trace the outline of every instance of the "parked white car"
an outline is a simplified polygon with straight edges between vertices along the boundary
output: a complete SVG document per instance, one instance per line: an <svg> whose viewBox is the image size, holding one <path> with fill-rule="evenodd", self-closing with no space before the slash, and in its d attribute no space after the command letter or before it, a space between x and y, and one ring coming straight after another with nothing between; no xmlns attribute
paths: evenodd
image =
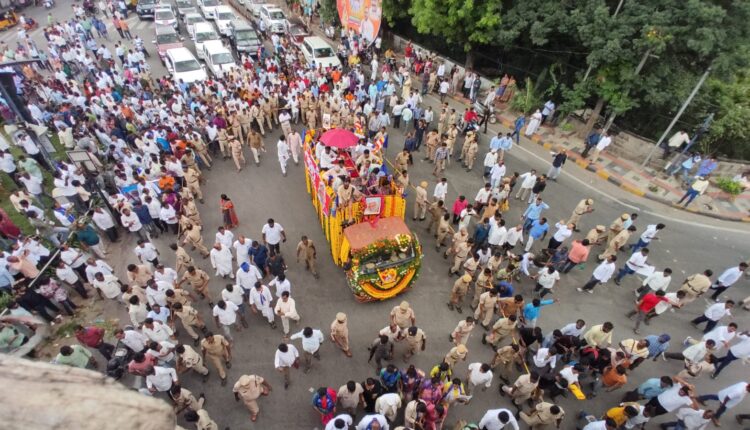
<svg viewBox="0 0 750 430"><path fill-rule="evenodd" d="M223 77L226 72L238 67L230 50L226 48L222 42L218 41L209 41L203 44L203 57L212 75L218 78Z"/></svg>
<svg viewBox="0 0 750 430"><path fill-rule="evenodd" d="M282 10L277 6L270 4L265 4L260 7L260 19L264 22L266 31L279 34L286 33L288 25L287 20Z"/></svg>
<svg viewBox="0 0 750 430"><path fill-rule="evenodd" d="M165 64L170 73L175 84L181 82L189 83L206 80L207 76L205 69L188 49L184 47L171 49L166 52L166 57Z"/></svg>
<svg viewBox="0 0 750 430"><path fill-rule="evenodd" d="M227 37L231 35L231 30L229 25L231 21L237 18L233 9L229 6L225 6L221 5L215 9L215 22L217 27L220 34Z"/></svg>
<svg viewBox="0 0 750 430"><path fill-rule="evenodd" d="M222 4L219 0L197 0L198 7L203 15L206 19L211 20L215 19L215 9Z"/></svg>
<svg viewBox="0 0 750 430"><path fill-rule="evenodd" d="M177 18L171 8L172 7L165 7L161 8L154 9L154 21L157 26L170 26L176 30L178 29L178 23Z"/></svg>
<svg viewBox="0 0 750 430"><path fill-rule="evenodd" d="M186 13L184 17L184 21L188 34L192 40L194 32L193 29L196 23L204 23L209 24L200 13L195 12L193 13Z"/></svg>
<svg viewBox="0 0 750 430"><path fill-rule="evenodd" d="M258 17L259 17L260 13L260 7L265 4L265 0L245 0L245 8L252 13L253 16Z"/></svg>
<svg viewBox="0 0 750 430"><path fill-rule="evenodd" d="M221 42L221 38L214 28L214 26L209 22L199 22L193 26L193 40L195 43L195 53L198 54L198 58L203 59L203 44L211 40L216 40Z"/></svg>
<svg viewBox="0 0 750 430"><path fill-rule="evenodd" d="M309 65L314 62L316 66L321 65L325 68L329 68L341 67L341 63L334 49L326 42L321 37L314 36L304 38L301 44L299 45L304 56Z"/></svg>

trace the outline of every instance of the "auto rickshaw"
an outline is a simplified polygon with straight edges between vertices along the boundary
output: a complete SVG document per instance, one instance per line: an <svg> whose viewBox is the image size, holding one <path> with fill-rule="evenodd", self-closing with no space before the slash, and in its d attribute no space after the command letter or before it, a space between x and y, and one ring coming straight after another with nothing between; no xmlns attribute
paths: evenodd
<svg viewBox="0 0 750 430"><path fill-rule="evenodd" d="M3 31L9 28L13 27L18 24L18 18L13 8L5 11L0 14L0 31Z"/></svg>

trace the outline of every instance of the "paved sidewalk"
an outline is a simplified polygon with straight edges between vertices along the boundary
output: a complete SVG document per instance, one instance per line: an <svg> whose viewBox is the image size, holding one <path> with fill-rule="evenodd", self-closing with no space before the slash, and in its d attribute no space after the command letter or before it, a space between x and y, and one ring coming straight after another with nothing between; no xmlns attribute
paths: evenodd
<svg viewBox="0 0 750 430"><path fill-rule="evenodd" d="M675 204L686 192L677 179L643 169L637 164L611 154L606 151L600 154L597 160L585 159L580 155L585 147L582 139L574 135L563 135L552 127L542 126L530 140L550 150L562 147L568 150L568 165L573 164L595 173L604 179L635 195L688 211L715 218L732 221L750 222L750 195L744 193L731 200L727 194L711 185L706 194L696 198L688 208ZM498 114L499 123L512 129L515 116L506 110Z"/></svg>

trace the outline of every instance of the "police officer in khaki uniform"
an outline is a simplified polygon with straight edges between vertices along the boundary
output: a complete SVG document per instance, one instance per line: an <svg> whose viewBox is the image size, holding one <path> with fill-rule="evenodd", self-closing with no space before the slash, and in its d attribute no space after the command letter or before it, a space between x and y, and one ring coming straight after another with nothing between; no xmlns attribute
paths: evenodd
<svg viewBox="0 0 750 430"><path fill-rule="evenodd" d="M428 205L428 197L427 190L428 184L426 181L422 181L415 189L415 203L414 207L413 220L419 219L421 221L425 219L427 209Z"/></svg>
<svg viewBox="0 0 750 430"><path fill-rule="evenodd" d="M555 424L559 427L561 421L565 414L562 408L554 404L547 402L539 402L529 414L522 411L519 415L522 420L533 429L539 429L551 424Z"/></svg>
<svg viewBox="0 0 750 430"><path fill-rule="evenodd" d="M208 381L209 369L205 367L202 356L189 345L180 344L175 349L177 354L176 367L178 373L182 373L191 370L203 376L203 382Z"/></svg>
<svg viewBox="0 0 750 430"><path fill-rule="evenodd" d="M236 401L242 401L248 409L251 415L251 421L256 421L259 413L259 408L256 400L261 396L268 395L272 388L261 376L255 375L242 375L234 385L233 390Z"/></svg>
<svg viewBox="0 0 750 430"><path fill-rule="evenodd" d="M200 344L203 359L209 361L217 370L221 379L221 385L225 386L227 376L223 365L226 364L227 368L231 368L231 344L221 335L215 335L209 331Z"/></svg>

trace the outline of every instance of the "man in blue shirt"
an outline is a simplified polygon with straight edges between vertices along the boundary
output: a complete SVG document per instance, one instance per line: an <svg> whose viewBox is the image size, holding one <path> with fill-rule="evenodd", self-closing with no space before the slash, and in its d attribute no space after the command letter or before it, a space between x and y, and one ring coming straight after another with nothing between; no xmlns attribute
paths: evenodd
<svg viewBox="0 0 750 430"><path fill-rule="evenodd" d="M494 150L496 151L500 149L501 147L502 141L503 139L502 132L498 132L497 136L493 137L490 142L490 150Z"/></svg>
<svg viewBox="0 0 750 430"><path fill-rule="evenodd" d="M512 134L511 133L511 137L515 136L516 138L516 144L520 144L520 133L524 126L526 121L525 115L521 115L515 120L514 125L514 130Z"/></svg>
<svg viewBox="0 0 750 430"><path fill-rule="evenodd" d="M660 395L665 391L673 386L673 379L669 376L663 376L659 378L649 378L634 390L627 392L624 396L623 401L628 401L649 400Z"/></svg>
<svg viewBox="0 0 750 430"><path fill-rule="evenodd" d="M513 144L513 140L511 137L511 133L507 133L506 136L500 139L500 145L499 149L501 150L498 159L503 161L505 152L507 152L511 150Z"/></svg>
<svg viewBox="0 0 750 430"><path fill-rule="evenodd" d="M538 220L541 216L542 211L549 209L549 206L543 202L541 197L537 197L535 201L529 205L521 217L524 221L523 230L527 234L533 223L533 221Z"/></svg>
<svg viewBox="0 0 750 430"><path fill-rule="evenodd" d="M546 300L542 300L535 298L532 302L525 305L523 309L524 327L536 327L536 323L538 318L541 311L542 306L550 305L558 301L556 299L552 300L548 299Z"/></svg>
<svg viewBox="0 0 750 430"><path fill-rule="evenodd" d="M653 359L654 362L669 349L671 338L669 334L663 334L659 335L649 335L644 339L649 342L647 358ZM633 361L629 368L631 371L638 367L646 358L639 357Z"/></svg>
<svg viewBox="0 0 750 430"><path fill-rule="evenodd" d="M543 240L547 233L549 228L546 218L542 217L541 219L533 221L531 226L529 230L528 239L526 244L525 251L530 251L534 242L539 240Z"/></svg>
<svg viewBox="0 0 750 430"><path fill-rule="evenodd" d="M10 294L14 280L7 268L7 264L3 261L0 265L0 294L6 293Z"/></svg>

